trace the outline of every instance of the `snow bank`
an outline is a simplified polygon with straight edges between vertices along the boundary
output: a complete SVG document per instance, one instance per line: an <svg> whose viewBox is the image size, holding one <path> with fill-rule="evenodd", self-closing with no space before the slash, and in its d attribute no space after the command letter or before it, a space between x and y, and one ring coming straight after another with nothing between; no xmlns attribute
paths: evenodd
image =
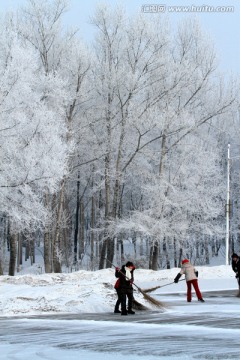
<svg viewBox="0 0 240 360"><path fill-rule="evenodd" d="M112 312L116 301L116 293L114 289L115 279L115 269L106 269L93 272L82 270L74 273L62 274L46 274L36 275L32 274L20 275L12 277L3 275L0 279L0 311L3 316L28 314L33 315L47 313L83 313ZM223 265L212 267L197 267L199 274L199 285L202 292L209 290L225 290L237 288L235 276L230 266ZM135 282L140 288L145 289L160 285L161 286L172 283L174 278L179 271L178 267L168 270L161 270L157 271L138 269L135 272ZM185 280L176 284L172 284L157 290L150 295L161 300L161 296L167 293L186 292ZM151 309L155 308L143 298L142 294L137 291L134 294L135 299Z"/></svg>

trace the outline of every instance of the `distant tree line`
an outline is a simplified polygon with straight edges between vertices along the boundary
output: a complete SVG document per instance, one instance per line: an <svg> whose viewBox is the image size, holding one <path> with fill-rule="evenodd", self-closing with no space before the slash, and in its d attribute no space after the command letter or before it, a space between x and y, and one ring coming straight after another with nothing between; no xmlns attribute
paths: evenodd
<svg viewBox="0 0 240 360"><path fill-rule="evenodd" d="M162 15L149 18L144 13L129 17L122 8L110 8L108 4L98 6L91 20L96 29L94 43L84 44L79 38L76 30L65 29L61 23L67 4L64 0L45 1L29 0L18 13L7 13L0 26L0 100L1 122L0 136L1 154L0 189L0 273L14 274L29 257L34 264L36 251L42 252L45 273L77 270L81 268L102 269L130 258L140 266L154 270L178 266L183 256L188 257L197 264L207 264L222 251L225 237L226 177L226 149L229 138L237 145L239 141L239 85L234 78L224 77L218 69L214 47L203 32L196 19L186 18L174 30ZM231 219L231 249L238 249L239 241L237 162L232 167L232 191L235 195L234 213Z"/></svg>

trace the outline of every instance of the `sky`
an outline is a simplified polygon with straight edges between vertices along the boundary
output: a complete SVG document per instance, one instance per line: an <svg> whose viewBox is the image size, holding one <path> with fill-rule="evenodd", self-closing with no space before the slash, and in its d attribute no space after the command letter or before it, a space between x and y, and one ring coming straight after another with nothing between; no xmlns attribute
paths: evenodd
<svg viewBox="0 0 240 360"><path fill-rule="evenodd" d="M195 16L200 19L203 29L214 41L219 61L219 66L222 71L227 74L234 73L240 74L240 47L239 43L240 33L240 0L147 0L106 0L103 2L112 6L119 3L123 5L130 16L142 12L148 17L154 17L157 13L162 12L164 16L168 16L174 26L186 16ZM69 0L69 11L65 14L64 21L65 25L79 28L80 35L84 40L88 42L92 40L94 36L94 29L90 22L90 18L94 13L95 6L102 1L96 0ZM4 13L8 10L12 10L26 4L27 0L0 0L0 13Z"/></svg>

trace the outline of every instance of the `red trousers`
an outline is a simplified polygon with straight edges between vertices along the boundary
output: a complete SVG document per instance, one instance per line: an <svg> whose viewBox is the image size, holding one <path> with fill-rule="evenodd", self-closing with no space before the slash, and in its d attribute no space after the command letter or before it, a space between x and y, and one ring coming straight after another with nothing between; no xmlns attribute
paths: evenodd
<svg viewBox="0 0 240 360"><path fill-rule="evenodd" d="M202 295L199 289L198 284L198 280L197 279L193 280L187 281L187 301L190 302L192 298L191 286L192 284L194 288L198 299L202 299Z"/></svg>

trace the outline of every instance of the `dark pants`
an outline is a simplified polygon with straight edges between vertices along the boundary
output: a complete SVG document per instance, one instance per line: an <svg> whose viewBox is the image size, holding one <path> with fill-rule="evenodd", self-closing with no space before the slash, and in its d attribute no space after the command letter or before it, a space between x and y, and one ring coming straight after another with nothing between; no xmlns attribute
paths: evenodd
<svg viewBox="0 0 240 360"><path fill-rule="evenodd" d="M119 310L120 302L121 304L120 293L120 292L117 288L116 290L118 298L115 305L115 311L118 310Z"/></svg>
<svg viewBox="0 0 240 360"><path fill-rule="evenodd" d="M119 297L121 305L121 309L122 313L128 312L127 311L126 304L126 300L128 297L128 309L129 311L132 310L133 300L133 289L132 287L129 287L125 288L120 288L119 291Z"/></svg>

